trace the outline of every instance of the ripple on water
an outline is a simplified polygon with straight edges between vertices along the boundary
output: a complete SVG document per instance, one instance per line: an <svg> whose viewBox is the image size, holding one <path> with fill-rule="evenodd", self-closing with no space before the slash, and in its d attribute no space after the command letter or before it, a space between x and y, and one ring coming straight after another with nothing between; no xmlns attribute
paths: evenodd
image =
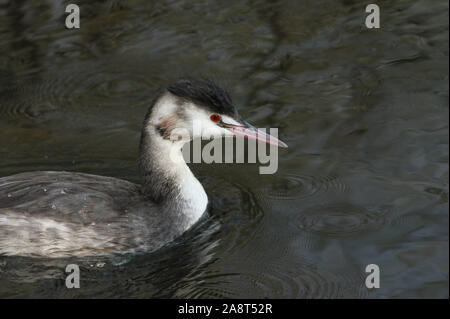
<svg viewBox="0 0 450 319"><path fill-rule="evenodd" d="M286 269L286 265L282 266L273 265L266 271L259 274L248 273L241 275L246 279L239 282L242 284L247 283L252 285L239 291L238 297L255 296L258 298L362 298L365 294L365 290L361 288L361 281L356 278L345 278L324 270L309 266L299 265L294 269Z"/></svg>
<svg viewBox="0 0 450 319"><path fill-rule="evenodd" d="M210 216L204 220L203 233L208 229L215 229L202 246L206 246L198 253L203 255L202 262L197 265L190 265L194 268L185 276L176 282L171 288L170 297L183 298L232 298L240 293L226 284L239 274L218 270L212 265L218 260L223 260L248 244L249 240L257 231L263 216L263 211L250 188L244 185L231 182L217 175L215 178L202 181L208 191L211 203ZM200 246L198 236L203 236L196 230L195 236L187 239L184 244L195 246L197 251ZM215 247L210 247L213 242ZM162 296L168 296L167 292Z"/></svg>
<svg viewBox="0 0 450 319"><path fill-rule="evenodd" d="M301 214L296 215L293 223L303 230L327 236L338 237L352 236L358 233L369 231L374 229L385 223L385 220L390 211L390 207L365 207L354 205L347 203L337 203L326 205L320 205L302 210Z"/></svg>
<svg viewBox="0 0 450 319"><path fill-rule="evenodd" d="M230 182L225 179L217 176L216 178L209 180L204 183L213 204L212 211L212 218L221 223L221 255L226 254L247 243L249 238L253 236L257 231L264 215L264 211L259 202L255 193L247 186L243 184Z"/></svg>
<svg viewBox="0 0 450 319"><path fill-rule="evenodd" d="M48 74L41 77L33 77L9 83L8 87L0 89L3 98L0 104L0 115L12 118L24 117L35 118L50 112L72 108L82 108L114 103L119 105L124 104L123 99L133 99L135 105L141 101L147 99L158 85L158 81L152 79L136 70L129 70L124 66L115 66L115 69L123 68L122 72L110 72L111 67L100 65L86 65L82 64L61 70L54 74Z"/></svg>
<svg viewBox="0 0 450 319"><path fill-rule="evenodd" d="M261 190L262 195L272 200L295 200L315 196L317 193L330 191L332 190L340 192L348 192L349 190L348 186L336 175L331 175L323 177L308 175L280 174L276 176L273 176L271 185L262 189Z"/></svg>

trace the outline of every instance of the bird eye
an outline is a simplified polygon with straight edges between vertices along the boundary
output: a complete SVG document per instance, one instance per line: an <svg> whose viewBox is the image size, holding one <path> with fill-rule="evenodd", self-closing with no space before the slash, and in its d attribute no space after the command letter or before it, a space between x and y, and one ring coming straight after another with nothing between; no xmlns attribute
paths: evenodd
<svg viewBox="0 0 450 319"><path fill-rule="evenodd" d="M212 114L210 117L211 121L215 122L219 122L221 120L221 116L217 114Z"/></svg>

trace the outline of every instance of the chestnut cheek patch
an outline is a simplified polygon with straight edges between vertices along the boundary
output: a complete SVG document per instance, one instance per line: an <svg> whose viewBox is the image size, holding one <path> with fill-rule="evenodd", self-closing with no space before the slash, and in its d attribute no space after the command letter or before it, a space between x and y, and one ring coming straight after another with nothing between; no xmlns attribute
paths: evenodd
<svg viewBox="0 0 450 319"><path fill-rule="evenodd" d="M172 115L164 118L161 118L159 123L156 125L156 129L163 139L170 140L171 135L173 130L176 128L176 123L178 122L178 118L176 115Z"/></svg>

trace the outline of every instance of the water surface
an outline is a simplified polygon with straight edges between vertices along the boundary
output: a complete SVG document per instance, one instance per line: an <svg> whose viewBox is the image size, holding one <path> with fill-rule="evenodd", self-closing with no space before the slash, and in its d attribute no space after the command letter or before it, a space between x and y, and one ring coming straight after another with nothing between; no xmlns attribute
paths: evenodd
<svg viewBox="0 0 450 319"><path fill-rule="evenodd" d="M0 176L35 170L65 170L112 176L139 183L137 166L138 144L143 117L155 92L180 76L210 76L230 90L243 117L258 127L278 127L289 149L279 151L279 168L277 174L260 176L256 164L191 164L192 169L204 185L211 202L210 214L179 240L154 254L108 258L38 260L32 258L0 257L0 297L132 297L223 298L448 298L449 247L448 236L448 138L449 92L448 53L448 2L427 0L378 1L382 17L380 30L365 29L365 7L357 1L230 1L224 2L192 1L77 1L81 8L81 29L68 30L64 26L66 1L1 1L0 11ZM81 289L66 289L64 268L69 263L79 264L82 272ZM376 263L381 269L381 288L369 290L365 285L365 266Z"/></svg>

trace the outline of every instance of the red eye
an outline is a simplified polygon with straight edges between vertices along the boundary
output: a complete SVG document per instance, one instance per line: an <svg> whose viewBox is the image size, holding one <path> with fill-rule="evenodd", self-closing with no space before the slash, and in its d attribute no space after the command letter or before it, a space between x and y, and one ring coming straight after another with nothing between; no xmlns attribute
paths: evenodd
<svg viewBox="0 0 450 319"><path fill-rule="evenodd" d="M215 122L219 122L221 120L221 116L217 114L212 114L210 117L211 121Z"/></svg>

